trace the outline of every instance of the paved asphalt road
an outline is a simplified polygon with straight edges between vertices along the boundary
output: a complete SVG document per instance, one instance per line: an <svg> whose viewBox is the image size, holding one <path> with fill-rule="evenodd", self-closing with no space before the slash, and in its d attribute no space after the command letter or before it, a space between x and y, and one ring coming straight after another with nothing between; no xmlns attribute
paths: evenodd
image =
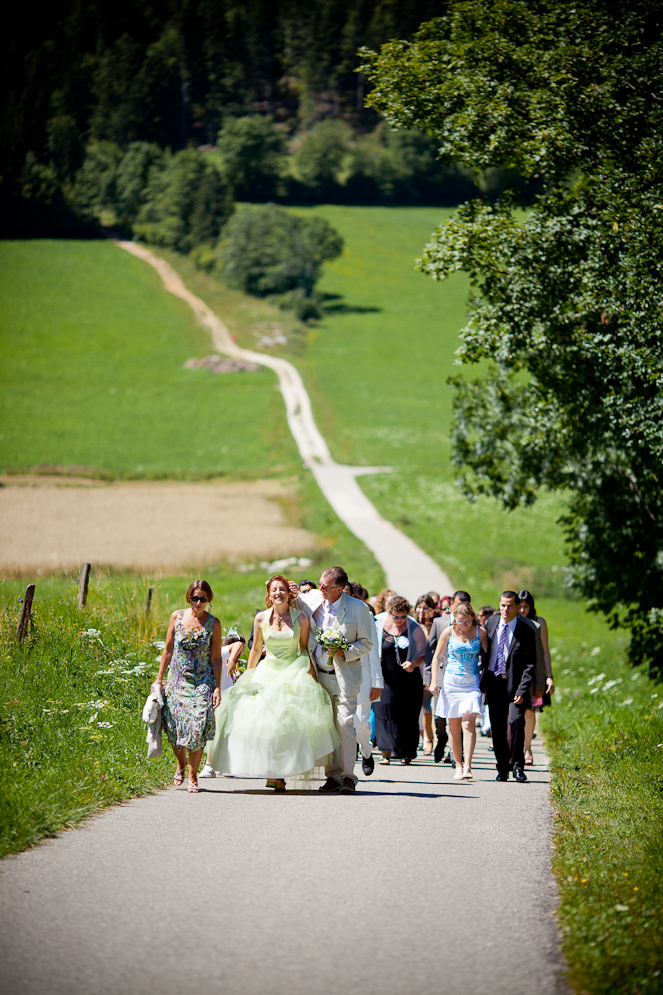
<svg viewBox="0 0 663 995"><path fill-rule="evenodd" d="M223 777L202 782L198 797L177 788L115 808L50 842L0 863L0 909L3 924L0 954L0 988L5 995L217 995L462 995L485 992L494 995L549 995L565 991L554 916L555 891L550 869L551 813L548 801L549 774L542 763L529 769L529 784L498 783L486 739L478 742L473 782L453 782L451 767L421 757L408 768L396 762L360 781L356 796L320 796L316 779L277 796L260 782Z"/></svg>

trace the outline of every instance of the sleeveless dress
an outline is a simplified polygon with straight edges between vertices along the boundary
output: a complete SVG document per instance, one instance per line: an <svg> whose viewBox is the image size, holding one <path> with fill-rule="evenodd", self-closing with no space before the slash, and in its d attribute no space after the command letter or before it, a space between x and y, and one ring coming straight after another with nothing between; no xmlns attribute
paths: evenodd
<svg viewBox="0 0 663 995"><path fill-rule="evenodd" d="M165 702L162 714L168 740L175 745L182 746L193 752L204 748L207 741L214 738L215 720L212 698L215 685L210 658L210 647L214 618L209 612L202 629L191 627L187 629L183 623L184 610L178 610L175 628L174 650L169 667L165 688Z"/></svg>
<svg viewBox="0 0 663 995"><path fill-rule="evenodd" d="M447 660L435 714L440 717L449 718L458 718L469 712L483 714L482 694L479 687L480 678L479 663L481 645L477 627L477 635L469 642L464 642L457 638L452 630L447 647Z"/></svg>
<svg viewBox="0 0 663 995"><path fill-rule="evenodd" d="M223 695L216 713L216 734L207 760L215 770L246 777L284 778L311 770L333 751L339 740L334 724L331 701L327 693L309 673L309 656L299 650L300 628L298 621L300 613L291 608L293 628L279 631L270 627L269 616L263 621L261 629L267 656L254 668L246 671Z"/></svg>

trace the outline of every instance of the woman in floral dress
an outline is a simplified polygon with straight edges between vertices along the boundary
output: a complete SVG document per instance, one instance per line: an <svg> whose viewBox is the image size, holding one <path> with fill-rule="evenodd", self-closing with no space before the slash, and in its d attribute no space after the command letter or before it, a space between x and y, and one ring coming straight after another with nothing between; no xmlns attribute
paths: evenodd
<svg viewBox="0 0 663 995"><path fill-rule="evenodd" d="M189 586L185 597L189 607L172 613L158 675L153 687L164 685L163 677L168 667L168 674L165 686L165 704L163 710L163 723L177 760L174 785L182 784L187 761L189 766L188 792L198 793L197 773L206 741L214 739L215 729L214 709L218 706L220 698L221 658L221 626L219 620L208 612L206 606L212 602L213 593L209 583L199 579Z"/></svg>

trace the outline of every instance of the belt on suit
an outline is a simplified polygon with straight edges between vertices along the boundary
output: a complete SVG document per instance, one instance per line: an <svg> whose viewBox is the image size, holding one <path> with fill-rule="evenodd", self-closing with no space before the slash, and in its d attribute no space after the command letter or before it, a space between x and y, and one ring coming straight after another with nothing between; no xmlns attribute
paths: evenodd
<svg viewBox="0 0 663 995"><path fill-rule="evenodd" d="M324 673L331 675L335 675L335 671L332 667L332 669L328 669L318 665L318 671Z"/></svg>

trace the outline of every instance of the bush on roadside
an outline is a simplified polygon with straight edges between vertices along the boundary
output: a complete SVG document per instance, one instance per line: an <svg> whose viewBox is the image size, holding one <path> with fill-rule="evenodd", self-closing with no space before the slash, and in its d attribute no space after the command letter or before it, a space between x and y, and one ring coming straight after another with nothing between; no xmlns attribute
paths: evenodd
<svg viewBox="0 0 663 995"><path fill-rule="evenodd" d="M319 309L314 296L315 285L324 261L335 258L341 254L343 247L342 237L327 221L319 217L302 218L274 204L247 207L236 213L227 224L219 249L219 272L229 286L257 296L276 296L293 305L298 314L309 311L309 317L318 316Z"/></svg>
<svg viewBox="0 0 663 995"><path fill-rule="evenodd" d="M318 123L297 140L296 148L290 160L290 168L292 177L300 186L305 196L318 202L328 200L338 200L340 189L344 187L352 171L352 155L353 133L349 126L340 119L327 119Z"/></svg>

